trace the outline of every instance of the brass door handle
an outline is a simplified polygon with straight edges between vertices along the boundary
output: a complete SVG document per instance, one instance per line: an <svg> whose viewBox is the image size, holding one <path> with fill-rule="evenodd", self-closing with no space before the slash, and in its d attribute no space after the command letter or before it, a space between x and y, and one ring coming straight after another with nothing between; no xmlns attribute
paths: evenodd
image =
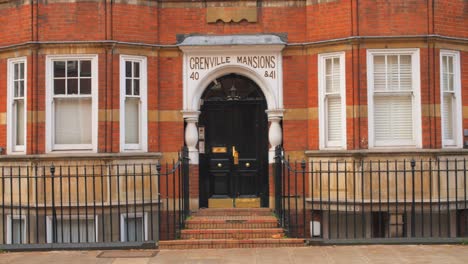
<svg viewBox="0 0 468 264"><path fill-rule="evenodd" d="M236 149L235 146L232 146L232 150L233 160L234 165L238 165L239 163L239 154Z"/></svg>
<svg viewBox="0 0 468 264"><path fill-rule="evenodd" d="M222 166L222 163L218 163L217 166L219 168L223 167Z"/></svg>

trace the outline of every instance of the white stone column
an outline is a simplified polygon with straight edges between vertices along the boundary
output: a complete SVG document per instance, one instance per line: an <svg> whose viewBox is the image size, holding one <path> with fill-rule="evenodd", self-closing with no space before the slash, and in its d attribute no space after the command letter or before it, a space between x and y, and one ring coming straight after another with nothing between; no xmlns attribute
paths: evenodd
<svg viewBox="0 0 468 264"><path fill-rule="evenodd" d="M198 119L200 112L198 111L182 111L183 117L186 123L185 134L185 142L189 152L190 164L198 164L199 162L199 153L197 147L196 148L198 141L198 130L197 125Z"/></svg>
<svg viewBox="0 0 468 264"><path fill-rule="evenodd" d="M270 122L269 133L268 135L270 147L269 152L269 163L274 163L275 152L275 148L282 143L282 129L280 123L282 119L284 111L283 109L279 109L275 110L267 110L266 112L268 116L268 121Z"/></svg>

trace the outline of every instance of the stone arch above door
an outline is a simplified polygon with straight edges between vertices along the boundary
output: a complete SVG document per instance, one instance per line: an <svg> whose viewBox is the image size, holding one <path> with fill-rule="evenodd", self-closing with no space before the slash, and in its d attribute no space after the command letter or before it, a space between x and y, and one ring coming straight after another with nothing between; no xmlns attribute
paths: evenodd
<svg viewBox="0 0 468 264"><path fill-rule="evenodd" d="M281 52L286 43L278 36L274 35L232 35L228 36L190 36L180 43L179 47L183 52L183 117L187 124L185 131L185 141L190 153L191 163L198 164L198 151L196 147L198 140L198 130L196 126L198 119L200 107L200 99L204 91L211 82L224 75L232 73L242 75L256 82L262 91L267 102L267 110L268 118L271 123L269 131L270 151L270 161L273 161L273 148L281 143L282 134L280 124L283 114L283 86L282 59Z"/></svg>

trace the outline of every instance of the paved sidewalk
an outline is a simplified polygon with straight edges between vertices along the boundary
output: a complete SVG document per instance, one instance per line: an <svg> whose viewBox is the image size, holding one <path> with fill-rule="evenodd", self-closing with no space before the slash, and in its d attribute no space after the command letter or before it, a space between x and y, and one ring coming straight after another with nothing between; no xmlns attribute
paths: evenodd
<svg viewBox="0 0 468 264"><path fill-rule="evenodd" d="M95 264L119 264L182 263L191 264L244 263L264 263L269 264L282 263L309 263L313 264L328 263L408 263L468 263L468 246L454 245L403 245L391 246L377 245L375 246L324 246L293 248L212 249L182 250L164 250L98 251L63 251L41 252L0 253L0 263L22 263L52 264L59 263L72 264L76 263ZM101 254L105 257L97 257Z"/></svg>

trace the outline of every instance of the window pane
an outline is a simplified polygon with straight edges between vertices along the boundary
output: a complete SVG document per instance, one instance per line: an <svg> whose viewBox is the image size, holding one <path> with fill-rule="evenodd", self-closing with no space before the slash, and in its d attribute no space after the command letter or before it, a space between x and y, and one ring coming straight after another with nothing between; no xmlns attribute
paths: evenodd
<svg viewBox="0 0 468 264"><path fill-rule="evenodd" d="M400 58L400 90L405 91L409 91L413 90L412 85L412 75L411 56L409 55L401 55Z"/></svg>
<svg viewBox="0 0 468 264"><path fill-rule="evenodd" d="M67 61L67 77L78 77L78 61Z"/></svg>
<svg viewBox="0 0 468 264"><path fill-rule="evenodd" d="M65 77L65 61L54 61L54 77Z"/></svg>
<svg viewBox="0 0 468 264"><path fill-rule="evenodd" d="M80 94L91 94L91 79L80 79Z"/></svg>
<svg viewBox="0 0 468 264"><path fill-rule="evenodd" d="M454 122L453 117L453 97L451 93L444 93L443 97L442 122L444 135L443 136L445 140L452 140L454 139L453 130L454 132L453 126Z"/></svg>
<svg viewBox="0 0 468 264"><path fill-rule="evenodd" d="M18 96L20 97L24 97L24 81L19 81L19 91Z"/></svg>
<svg viewBox="0 0 468 264"><path fill-rule="evenodd" d="M25 239L24 220L22 219L12 219L12 235L13 233L12 239L12 243L15 244L25 243L26 242Z"/></svg>
<svg viewBox="0 0 468 264"><path fill-rule="evenodd" d="M18 80L19 78L19 65L20 64L16 63L14 65L14 80Z"/></svg>
<svg viewBox="0 0 468 264"><path fill-rule="evenodd" d="M25 75L24 77L24 63L19 63L20 65L20 71L19 69L20 77L19 75L20 79L24 79Z"/></svg>
<svg viewBox="0 0 468 264"><path fill-rule="evenodd" d="M78 79L68 79L67 82L67 94L78 94Z"/></svg>
<svg viewBox="0 0 468 264"><path fill-rule="evenodd" d="M339 97L336 97L332 98L328 98L327 101L327 140L330 141L341 141L342 132L341 131L341 98Z"/></svg>
<svg viewBox="0 0 468 264"><path fill-rule="evenodd" d="M15 126L16 131L15 136L15 145L18 146L23 146L24 144L24 140L25 132L24 134L25 126L25 117L24 119L25 109L24 100L20 99L22 100L16 100L15 108L16 108L15 114L16 128Z"/></svg>
<svg viewBox="0 0 468 264"><path fill-rule="evenodd" d="M386 71L385 60L385 56L374 56L374 90L377 91L385 91L386 89Z"/></svg>
<svg viewBox="0 0 468 264"><path fill-rule="evenodd" d="M134 77L138 78L139 76L140 78L140 63L138 62L134 62Z"/></svg>
<svg viewBox="0 0 468 264"><path fill-rule="evenodd" d="M132 63L128 61L126 61L125 66L126 77L132 77Z"/></svg>
<svg viewBox="0 0 468 264"><path fill-rule="evenodd" d="M126 95L133 95L132 92L132 80L130 79L126 79Z"/></svg>
<svg viewBox="0 0 468 264"><path fill-rule="evenodd" d="M454 74L447 74L447 91L454 91Z"/></svg>
<svg viewBox="0 0 468 264"><path fill-rule="evenodd" d="M14 97L18 97L19 95L19 88L20 90L19 86L19 84L20 86L19 81L14 81Z"/></svg>
<svg viewBox="0 0 468 264"><path fill-rule="evenodd" d="M387 56L387 90L394 91L398 91L399 89L398 62L398 58L397 54L392 56Z"/></svg>
<svg viewBox="0 0 468 264"><path fill-rule="evenodd" d="M143 221L142 217L138 217L136 218L127 218L126 221L124 228L126 233L125 232L124 237L127 237L127 241L143 241L143 231L144 233L143 226ZM127 236L128 233L128 238Z"/></svg>
<svg viewBox="0 0 468 264"><path fill-rule="evenodd" d="M55 79L54 82L54 94L58 95L59 94L65 94L65 79Z"/></svg>
<svg viewBox="0 0 468 264"><path fill-rule="evenodd" d="M83 77L91 77L91 61L87 60L83 61L80 61L80 76Z"/></svg>
<svg viewBox="0 0 468 264"><path fill-rule="evenodd" d="M74 98L72 99L55 99L55 144L92 144L92 115L91 98Z"/></svg>
<svg viewBox="0 0 468 264"><path fill-rule="evenodd" d="M397 96L393 97L384 96L380 97L375 97L374 108L374 118L375 140L413 140L413 132L412 103L411 96Z"/></svg>
<svg viewBox="0 0 468 264"><path fill-rule="evenodd" d="M81 220L75 219L70 220L68 219L57 219L57 243L77 243L78 241L83 242L96 242L95 228L94 219L79 219ZM61 225L63 221L63 226Z"/></svg>
<svg viewBox="0 0 468 264"><path fill-rule="evenodd" d="M139 98L126 98L125 103L125 144L139 144Z"/></svg>
<svg viewBox="0 0 468 264"><path fill-rule="evenodd" d="M340 91L340 69L339 60L338 58L334 58L333 61L333 84L332 91L336 93Z"/></svg>
<svg viewBox="0 0 468 264"><path fill-rule="evenodd" d="M139 95L140 93L140 80L135 79L134 82L134 91L133 95Z"/></svg>
<svg viewBox="0 0 468 264"><path fill-rule="evenodd" d="M449 73L453 73L454 72L453 69L453 56L447 56L448 58L447 57L448 71Z"/></svg>

